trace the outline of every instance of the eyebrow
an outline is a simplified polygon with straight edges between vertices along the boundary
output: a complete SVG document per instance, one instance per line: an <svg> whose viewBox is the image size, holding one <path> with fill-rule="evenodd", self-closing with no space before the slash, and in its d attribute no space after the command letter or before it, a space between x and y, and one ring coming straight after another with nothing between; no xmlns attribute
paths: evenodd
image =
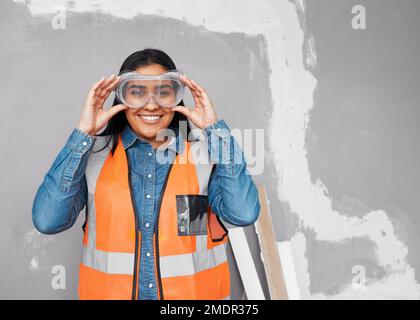
<svg viewBox="0 0 420 320"><path fill-rule="evenodd" d="M141 89L146 88L145 86L141 85L133 85L135 84L131 85L128 87L128 89L135 88Z"/></svg>
<svg viewBox="0 0 420 320"><path fill-rule="evenodd" d="M156 87L163 88L168 88L173 89L173 86L167 84L163 84L163 85L156 86Z"/></svg>
<svg viewBox="0 0 420 320"><path fill-rule="evenodd" d="M144 89L147 87L143 85L138 85L134 84L132 85L131 85L127 88L130 89L135 88L140 89ZM166 84L162 84L164 85L158 85L154 87L156 88L168 88L173 89L173 86Z"/></svg>

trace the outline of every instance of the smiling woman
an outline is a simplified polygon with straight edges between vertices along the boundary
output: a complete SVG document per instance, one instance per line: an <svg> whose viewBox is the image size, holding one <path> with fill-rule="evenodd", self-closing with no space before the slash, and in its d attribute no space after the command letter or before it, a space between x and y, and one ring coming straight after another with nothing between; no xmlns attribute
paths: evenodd
<svg viewBox="0 0 420 320"><path fill-rule="evenodd" d="M112 117L104 131L99 135L111 135L113 143L112 146L112 152L114 152L118 141L118 135L124 128L129 123L131 127L136 133L149 141L155 148L164 142L160 140L156 141L156 132L165 128L178 131L180 122L186 123L188 135L190 131L190 127L184 114L163 108L153 102L153 99L145 100L138 108L128 108L133 101L127 96L127 102L125 98L127 92L124 88L125 84L130 84L129 80L133 78L133 74L142 75L147 79L147 76L157 76L166 73L170 70L176 70L176 66L170 57L160 50L152 49L146 49L134 53L126 59L120 69L120 77L113 76L109 82L115 77L115 82L111 84L111 88L106 88L104 94L109 95L113 88L116 87L117 96L115 98L113 104L113 108L121 106L124 102L126 103L125 114L119 113ZM150 116L159 117L159 120L147 120ZM182 76L178 77L171 76L179 82L183 80ZM183 106L182 94L180 100L177 104ZM183 88L186 83L182 83ZM156 126L146 126L152 124Z"/></svg>
<svg viewBox="0 0 420 320"><path fill-rule="evenodd" d="M150 143L156 148L166 141L157 138L159 132L169 127L175 113L171 108L165 107L157 103L162 100L157 98L149 99L161 95L155 93L161 81L151 80L144 80L141 82L138 80L132 80L127 83L123 82L128 87L123 92L124 99L120 99L126 101L131 105L136 105L141 107L133 108L128 108L124 111L128 122L135 133L142 137ZM160 64L149 64L151 65L142 66L135 69L136 73L146 76L154 76L166 73L168 70ZM147 98L142 98L143 94Z"/></svg>
<svg viewBox="0 0 420 320"><path fill-rule="evenodd" d="M75 222L80 211L86 206L86 220L84 226L83 252L79 277L79 298L84 299L230 299L230 276L226 250L228 232L221 219L238 226L246 226L256 222L260 208L257 189L247 169L242 152L223 120L217 120L212 102L202 87L177 71L174 62L161 50L145 49L129 56L122 65L119 76L113 75L94 84L89 93L79 122L48 172L36 195L33 206L33 223L41 233L52 234L69 229ZM188 125L187 119L204 132L205 140L190 141L181 133L180 124L183 120ZM182 100L183 87L188 87L195 103L194 109L185 107ZM107 110L103 108L104 102L115 88L117 93L112 107ZM193 150L208 150L207 162L197 161ZM175 138L162 140L159 133L172 128ZM162 153L167 154L165 163L160 161ZM103 147L93 151L96 141Z"/></svg>

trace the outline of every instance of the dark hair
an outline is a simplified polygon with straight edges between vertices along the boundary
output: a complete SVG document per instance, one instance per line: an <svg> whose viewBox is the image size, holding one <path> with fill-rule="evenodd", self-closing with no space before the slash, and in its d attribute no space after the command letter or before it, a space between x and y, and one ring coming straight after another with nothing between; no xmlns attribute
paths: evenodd
<svg viewBox="0 0 420 320"><path fill-rule="evenodd" d="M133 53L125 59L120 69L120 73L123 71L133 71L140 67L154 64L158 64L169 70L176 69L175 63L172 60L166 53L158 49L146 48L146 49L139 51ZM94 136L102 136L111 135L105 146L96 152L103 150L110 142L112 139L112 155L114 154L118 141L118 137L128 123L127 119L124 112L119 112L111 118L103 132ZM174 116L168 128L175 131L178 135L180 121L185 121L187 125L187 138L190 131L190 128L186 116L178 112L175 112ZM120 103L115 97L112 105L114 106ZM185 106L183 100L177 105Z"/></svg>

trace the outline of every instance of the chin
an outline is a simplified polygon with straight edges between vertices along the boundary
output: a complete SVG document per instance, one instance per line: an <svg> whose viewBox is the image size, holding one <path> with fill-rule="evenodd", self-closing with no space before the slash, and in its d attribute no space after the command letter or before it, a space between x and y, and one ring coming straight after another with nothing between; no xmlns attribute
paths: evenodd
<svg viewBox="0 0 420 320"><path fill-rule="evenodd" d="M156 137L159 131L160 130L142 130L138 133L142 134L140 135L146 138L151 139L152 139Z"/></svg>
<svg viewBox="0 0 420 320"><path fill-rule="evenodd" d="M140 135L146 138L151 139L155 138L159 133L162 130L164 130L168 127L166 126L152 126L149 124L139 124L138 129L138 133L139 131Z"/></svg>

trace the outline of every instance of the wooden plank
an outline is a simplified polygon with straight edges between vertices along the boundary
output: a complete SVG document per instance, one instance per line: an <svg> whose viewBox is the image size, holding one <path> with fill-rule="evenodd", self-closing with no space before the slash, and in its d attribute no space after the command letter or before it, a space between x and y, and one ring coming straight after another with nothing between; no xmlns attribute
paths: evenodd
<svg viewBox="0 0 420 320"><path fill-rule="evenodd" d="M269 204L265 189L263 185L258 185L259 199L261 208L259 217L256 223L256 230L258 237L261 250L261 253L266 275L271 300L284 300L288 299L287 291L284 278L283 271L278 250L277 241L269 208Z"/></svg>
<svg viewBox="0 0 420 320"><path fill-rule="evenodd" d="M259 279L247 240L243 228L239 227L235 228L229 229L229 236L230 242L235 258L239 271L248 300L265 300L265 297Z"/></svg>

